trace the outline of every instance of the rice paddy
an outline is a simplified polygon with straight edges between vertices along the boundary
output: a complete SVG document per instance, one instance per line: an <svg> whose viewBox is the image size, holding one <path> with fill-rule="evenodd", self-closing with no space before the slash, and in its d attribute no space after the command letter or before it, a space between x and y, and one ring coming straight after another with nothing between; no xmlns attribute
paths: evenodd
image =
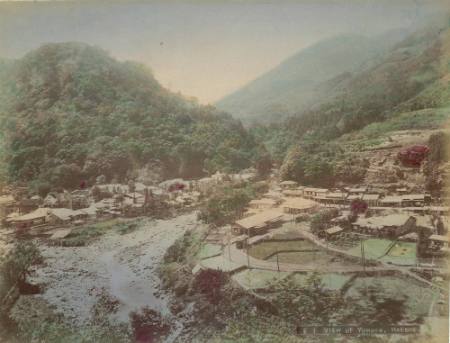
<svg viewBox="0 0 450 343"><path fill-rule="evenodd" d="M260 259L268 259L276 253L279 252L307 251L316 251L318 250L317 246L310 242L306 240L293 240L291 241L267 241L256 244L252 246L249 250L249 254L254 257Z"/></svg>
<svg viewBox="0 0 450 343"><path fill-rule="evenodd" d="M396 242L385 239L368 239L363 241L364 246L365 258L370 259L379 260L383 262L401 265L412 265L416 263L416 243L406 242ZM361 244L348 250L348 253L354 256L361 257Z"/></svg>

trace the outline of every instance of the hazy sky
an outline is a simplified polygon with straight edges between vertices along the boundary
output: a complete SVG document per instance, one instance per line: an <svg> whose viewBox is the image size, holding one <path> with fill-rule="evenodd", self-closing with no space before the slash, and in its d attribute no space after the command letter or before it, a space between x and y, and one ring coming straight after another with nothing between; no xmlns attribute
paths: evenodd
<svg viewBox="0 0 450 343"><path fill-rule="evenodd" d="M60 3L0 3L0 56L9 58L18 57L46 42L79 41L97 45L107 50L113 57L140 61L149 66L162 84L174 91L198 98L201 103L214 102L280 63L284 59L319 40L339 33L350 32L365 34L380 33L392 28L408 27L422 20L436 10L436 1L392 0L366 1L362 0L344 1L316 1L256 2L251 3L237 2L176 2L166 3L124 2L111 4L106 2Z"/></svg>

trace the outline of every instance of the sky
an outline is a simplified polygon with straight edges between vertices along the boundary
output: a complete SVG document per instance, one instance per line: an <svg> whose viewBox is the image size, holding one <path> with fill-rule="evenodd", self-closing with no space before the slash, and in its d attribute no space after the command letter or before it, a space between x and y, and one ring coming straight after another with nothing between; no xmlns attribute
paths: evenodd
<svg viewBox="0 0 450 343"><path fill-rule="evenodd" d="M397 28L408 28L422 22L440 7L438 1L424 0L379 0L375 1L353 0L279 1L275 2L198 1L188 3L183 1L159 2L49 2L0 2L0 57L17 58L45 43L51 42L78 41L99 46L118 59L139 61L147 65L163 86L187 96L197 98L200 103L213 103L281 63L284 59L322 39L348 32L371 35Z"/></svg>

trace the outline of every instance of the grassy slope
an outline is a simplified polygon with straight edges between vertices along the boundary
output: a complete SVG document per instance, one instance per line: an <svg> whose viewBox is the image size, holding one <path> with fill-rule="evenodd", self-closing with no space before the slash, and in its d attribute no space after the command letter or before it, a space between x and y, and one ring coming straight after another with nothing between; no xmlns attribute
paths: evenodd
<svg viewBox="0 0 450 343"><path fill-rule="evenodd" d="M269 146L268 151L283 151L282 147L291 146L277 160L284 159L281 169L282 177L292 178L310 184L318 184L317 180L313 182L303 174L315 169L321 162L326 175L331 175L330 169L335 170L336 165L345 160L345 155L356 153L368 147L387 142L394 131L409 130L436 130L444 127L450 117L450 27L447 22L445 29L432 28L415 33L392 50L381 63L341 82L335 89L335 96L328 97L314 110L292 118L282 126L275 127L273 131L264 132L263 139ZM290 140L284 143L279 137L286 137ZM338 173L333 178L340 181Z"/></svg>

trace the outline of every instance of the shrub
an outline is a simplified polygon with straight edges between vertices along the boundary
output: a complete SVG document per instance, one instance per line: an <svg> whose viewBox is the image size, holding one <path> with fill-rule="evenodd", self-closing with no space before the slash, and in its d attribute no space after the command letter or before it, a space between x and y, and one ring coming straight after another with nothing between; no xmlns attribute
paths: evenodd
<svg viewBox="0 0 450 343"><path fill-rule="evenodd" d="M208 200L200 210L198 215L198 219L204 221L202 222L218 225L222 225L237 218L251 199L253 197L259 192L252 186L248 186L237 188L225 187L225 188L217 190L213 196ZM266 188L263 186L259 186L261 190Z"/></svg>
<svg viewBox="0 0 450 343"><path fill-rule="evenodd" d="M222 297L222 289L226 282L226 275L221 271L206 269L208 270L201 270L196 276L194 282L194 288L198 290L201 294L205 295L208 301L212 304L217 305L221 301Z"/></svg>
<svg viewBox="0 0 450 343"><path fill-rule="evenodd" d="M133 331L134 338L136 342L149 343L157 342L163 337L168 334L170 330L170 326L169 322L162 317L159 313L147 307L143 307L139 312L131 312L130 315L131 326Z"/></svg>
<svg viewBox="0 0 450 343"><path fill-rule="evenodd" d="M316 214L312 217L310 222L311 230L314 232L322 231L322 230L326 229L329 224L330 221L338 215L338 210L333 208L334 209L329 209L323 210Z"/></svg>
<svg viewBox="0 0 450 343"><path fill-rule="evenodd" d="M3 284L6 291L16 284L25 282L26 277L29 269L32 265L38 264L43 262L42 256L38 248L33 242L26 241L24 242L19 242L1 261L0 273L3 280Z"/></svg>

